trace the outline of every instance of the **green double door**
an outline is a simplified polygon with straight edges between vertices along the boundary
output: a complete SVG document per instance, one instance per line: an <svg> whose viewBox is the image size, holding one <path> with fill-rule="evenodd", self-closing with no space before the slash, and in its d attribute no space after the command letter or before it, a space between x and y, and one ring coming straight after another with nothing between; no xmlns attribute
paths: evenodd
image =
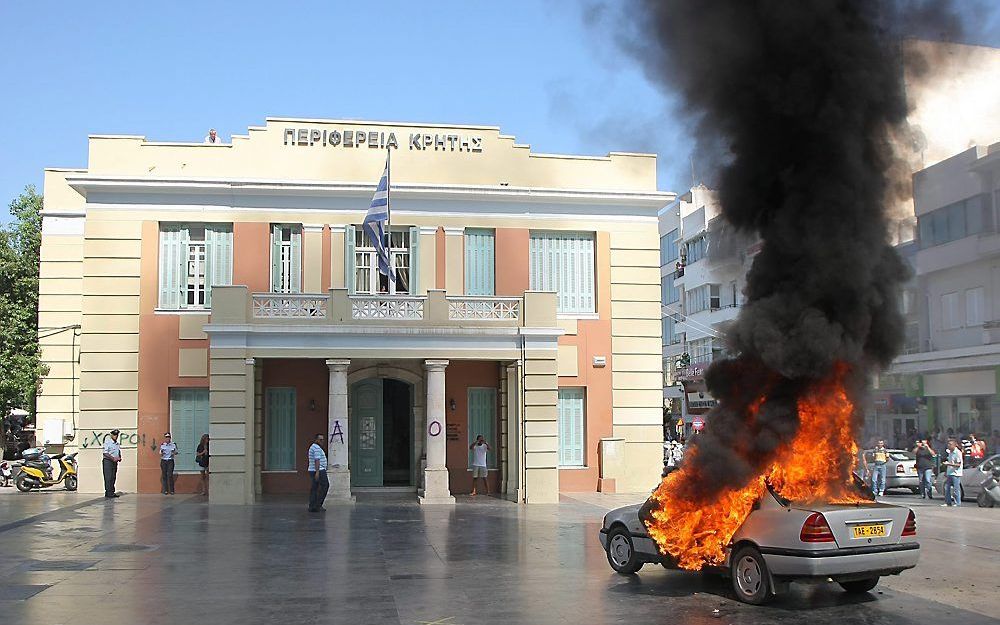
<svg viewBox="0 0 1000 625"><path fill-rule="evenodd" d="M351 477L352 485L362 487L375 487L383 485L383 387L381 378L360 381L352 386L351 395L352 420L350 429Z"/></svg>

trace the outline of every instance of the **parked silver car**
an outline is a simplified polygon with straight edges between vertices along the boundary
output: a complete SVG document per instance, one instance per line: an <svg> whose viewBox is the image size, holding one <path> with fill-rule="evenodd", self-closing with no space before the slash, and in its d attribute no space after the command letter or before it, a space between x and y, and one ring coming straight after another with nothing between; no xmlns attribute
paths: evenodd
<svg viewBox="0 0 1000 625"><path fill-rule="evenodd" d="M981 463L974 467L964 467L961 479L961 500L975 500L982 507L993 507L994 502L982 489L982 483L991 477L992 469L1000 463L1000 454L986 457ZM935 482L935 489L943 498L944 494L945 471L943 467Z"/></svg>
<svg viewBox="0 0 1000 625"><path fill-rule="evenodd" d="M875 502L853 505L818 504L800 505L770 493L763 496L731 541L718 572L731 578L734 591L739 600L753 604L763 604L793 581L835 581L848 593L864 593L874 588L881 576L897 574L916 565L919 557L915 516L909 508ZM606 514L600 533L600 540L612 568L622 574L634 574L646 563L660 564L668 568L676 568L672 557L661 555L639 516L641 503L616 509Z"/></svg>
<svg viewBox="0 0 1000 625"><path fill-rule="evenodd" d="M886 490L907 488L915 495L920 492L919 476L916 469L915 456L912 451L893 449L888 450L889 460L886 464ZM874 463L872 448L863 451L866 468L866 480L870 483Z"/></svg>

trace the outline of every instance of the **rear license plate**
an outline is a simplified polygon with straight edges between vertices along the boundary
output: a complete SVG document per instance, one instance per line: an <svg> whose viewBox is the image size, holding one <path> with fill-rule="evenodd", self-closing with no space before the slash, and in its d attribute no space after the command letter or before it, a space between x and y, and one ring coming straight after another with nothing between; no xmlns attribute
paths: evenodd
<svg viewBox="0 0 1000 625"><path fill-rule="evenodd" d="M886 537L886 525L882 524L865 524L852 527L853 538Z"/></svg>

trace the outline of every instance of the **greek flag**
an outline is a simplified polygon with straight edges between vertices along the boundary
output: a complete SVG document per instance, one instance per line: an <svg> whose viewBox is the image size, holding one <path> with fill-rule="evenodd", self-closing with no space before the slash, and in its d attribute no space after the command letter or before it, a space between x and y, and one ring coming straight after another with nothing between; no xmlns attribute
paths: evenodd
<svg viewBox="0 0 1000 625"><path fill-rule="evenodd" d="M373 197L362 226L364 231L368 234L377 252L379 272L387 277L393 284L396 280L394 268L392 264L389 251L386 246L385 230L389 217L389 164L387 159L386 166Z"/></svg>

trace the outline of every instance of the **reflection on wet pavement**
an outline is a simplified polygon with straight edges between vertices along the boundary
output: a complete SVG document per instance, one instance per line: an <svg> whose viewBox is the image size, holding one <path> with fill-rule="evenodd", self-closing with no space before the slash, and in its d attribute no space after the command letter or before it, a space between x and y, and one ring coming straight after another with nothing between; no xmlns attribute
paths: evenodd
<svg viewBox="0 0 1000 625"><path fill-rule="evenodd" d="M920 568L883 583L872 594L851 597L834 585L796 585L768 607L747 606L733 600L728 581L713 575L672 571L647 564L636 576L622 577L610 570L596 536L605 510L639 500L642 496L564 496L562 504L524 507L492 498L461 499L456 507L420 507L406 496L362 497L355 506L332 507L324 514L311 516L297 499L270 499L255 507L208 506L200 498L136 496L43 512L34 522L0 530L0 619L5 623L127 624L230 623L438 623L442 625L579 623L802 623L927 623L942 619L967 624L995 622L989 610L996 584L982 584L981 602L966 601L977 597L975 589L956 599L922 574L936 569L939 559L954 559L956 547L939 539L959 535L975 541L978 524L994 529L1000 513L981 518L967 510L973 527L961 528L939 509L919 516L926 554Z"/></svg>

